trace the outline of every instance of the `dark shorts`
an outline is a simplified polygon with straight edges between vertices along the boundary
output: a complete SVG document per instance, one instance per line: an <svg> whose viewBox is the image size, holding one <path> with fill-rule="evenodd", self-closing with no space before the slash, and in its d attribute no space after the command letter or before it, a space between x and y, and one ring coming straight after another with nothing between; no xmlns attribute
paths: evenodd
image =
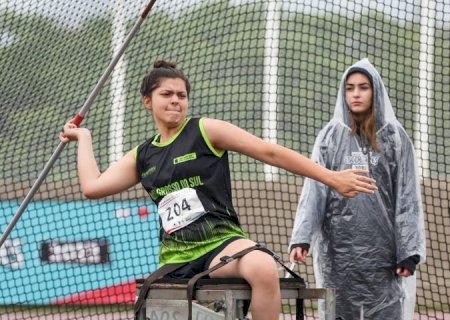
<svg viewBox="0 0 450 320"><path fill-rule="evenodd" d="M220 246L197 259L190 262L178 269L166 275L162 278L171 279L190 279L195 275L208 269L213 259L227 246L232 242L239 239L245 239L241 237L233 237L224 242ZM209 278L209 276L205 276L204 278Z"/></svg>

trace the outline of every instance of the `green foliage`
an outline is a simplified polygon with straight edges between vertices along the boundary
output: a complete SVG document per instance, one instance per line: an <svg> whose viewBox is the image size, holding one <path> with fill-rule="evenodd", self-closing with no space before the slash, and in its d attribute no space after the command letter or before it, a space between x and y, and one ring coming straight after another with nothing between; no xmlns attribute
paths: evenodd
<svg viewBox="0 0 450 320"><path fill-rule="evenodd" d="M141 79L157 58L176 61L189 77L193 88L190 98L190 115L213 117L230 121L261 137L262 131L263 106L266 9L261 3L235 6L224 0L204 3L193 10L188 8L174 15L158 11L151 14L125 53L126 66L124 103L126 107L124 131L124 152L153 135L155 130L150 114L142 107L139 89ZM0 103L2 110L0 118L0 162L4 164L0 179L18 181L32 179L43 166L58 143L57 135L64 122L79 110L111 60L111 22L106 18L91 18L76 28L67 28L41 16L28 16L0 11L0 29L9 32L10 42L0 47ZM332 116L338 84L342 73L349 65L367 56L378 68L387 86L398 117L412 138L418 109L419 27L415 24L400 26L390 17L371 12L351 19L336 14L308 15L298 12L282 12L280 25L277 102L278 140L282 144L308 154L320 129ZM449 48L448 31L438 31L436 35L435 65L443 65L442 70L436 70L436 89L433 96L436 124L432 138L436 145L436 155L449 152L444 141L437 138L450 130L447 112L439 106L448 101L449 68L448 64ZM93 105L84 124L93 130L95 149L102 168L108 165L108 141L111 101L111 88L108 83ZM235 175L240 179L260 179L263 166L244 156L232 155ZM75 177L73 150L62 155L50 178L58 180L61 175ZM434 169L445 172L445 164L441 163ZM135 21L130 19L127 30L131 29Z"/></svg>

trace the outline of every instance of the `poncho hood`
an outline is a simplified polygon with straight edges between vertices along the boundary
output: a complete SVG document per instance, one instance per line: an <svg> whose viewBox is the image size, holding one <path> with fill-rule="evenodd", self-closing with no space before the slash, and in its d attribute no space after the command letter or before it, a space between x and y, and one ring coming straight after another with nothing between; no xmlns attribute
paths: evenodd
<svg viewBox="0 0 450 320"><path fill-rule="evenodd" d="M351 127L351 122L348 105L345 101L345 96L346 80L350 72L360 69L365 70L368 75L370 75L373 89L373 105L376 115L376 129L379 130L388 122L397 121L387 92L381 77L377 71L368 59L363 59L348 68L343 75L339 87L338 96L334 111L334 119L341 121L347 126Z"/></svg>

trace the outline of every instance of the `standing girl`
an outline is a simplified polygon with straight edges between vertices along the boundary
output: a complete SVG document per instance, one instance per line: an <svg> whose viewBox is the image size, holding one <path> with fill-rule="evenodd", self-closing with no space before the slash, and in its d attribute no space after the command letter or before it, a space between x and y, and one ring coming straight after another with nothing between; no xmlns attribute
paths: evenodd
<svg viewBox="0 0 450 320"><path fill-rule="evenodd" d="M413 145L406 132L396 118L386 90L379 74L368 60L364 59L353 65L344 73L340 86L333 119L320 132L316 140L312 154L313 160L327 168L334 170L356 168L368 170L368 175L376 180L378 189L374 195L361 194L351 199L344 198L326 186L310 179L306 179L299 202L290 245L290 260L305 263L308 250L312 246L316 286L336 288L336 317L343 320L375 319L412 320L415 296L415 278L411 277L416 269L416 264L425 260L425 236L418 174ZM408 315L404 319L402 313L409 309ZM406 295L412 295L412 299L404 300Z"/></svg>

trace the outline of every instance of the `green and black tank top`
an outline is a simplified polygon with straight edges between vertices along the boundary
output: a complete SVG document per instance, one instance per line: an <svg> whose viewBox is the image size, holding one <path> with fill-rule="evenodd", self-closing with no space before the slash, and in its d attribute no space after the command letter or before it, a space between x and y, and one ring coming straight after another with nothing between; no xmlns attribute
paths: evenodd
<svg viewBox="0 0 450 320"><path fill-rule="evenodd" d="M187 262L194 260L219 246L230 237L240 236L247 238L246 234L241 230L238 218L232 204L231 185L229 168L228 155L226 151L218 152L210 143L203 126L203 119L192 118L186 120L179 132L168 141L163 143L159 142L159 133L136 148L137 169L142 184L153 201L158 207L160 218L160 264Z"/></svg>

